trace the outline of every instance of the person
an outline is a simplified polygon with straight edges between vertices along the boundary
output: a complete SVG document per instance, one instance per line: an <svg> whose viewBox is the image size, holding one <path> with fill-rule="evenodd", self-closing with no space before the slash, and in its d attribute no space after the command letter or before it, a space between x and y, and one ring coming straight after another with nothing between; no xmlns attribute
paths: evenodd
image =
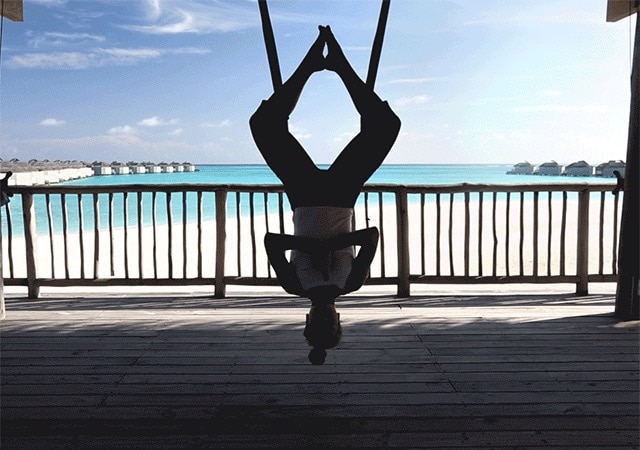
<svg viewBox="0 0 640 450"><path fill-rule="evenodd" d="M255 142L265 161L282 183L293 212L294 235L267 233L264 241L269 260L283 289L289 293L309 298L312 304L307 319L304 335L312 348L308 358L315 364L323 364L327 349L335 347L340 341L342 330L334 302L339 296L359 289L367 278L370 264L376 252L379 233L376 227L353 231L352 226L355 203L365 183L385 159L396 139L400 129L400 120L385 101L361 80L349 63L329 26L319 26L319 34L300 64L288 80L267 99L262 102L250 119L250 127ZM295 137L288 131L288 120L308 79L315 73L324 70L334 71L343 82L360 117L360 131L347 145L327 170L318 168ZM285 255L290 250L290 261Z"/></svg>

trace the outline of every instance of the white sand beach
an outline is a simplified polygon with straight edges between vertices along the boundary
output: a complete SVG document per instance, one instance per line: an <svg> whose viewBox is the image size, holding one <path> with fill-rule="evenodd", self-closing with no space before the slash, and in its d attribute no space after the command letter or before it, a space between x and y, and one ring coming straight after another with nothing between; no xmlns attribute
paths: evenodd
<svg viewBox="0 0 640 450"><path fill-rule="evenodd" d="M76 230L65 237L57 233L51 242L47 235L39 235L37 242L37 277L42 278L169 278L215 278L216 232L215 221L203 221L200 231L195 223L159 225L154 230L149 223L141 227L117 228L111 236L108 230L100 230L97 242L93 230L85 230L81 238ZM520 239L523 243L522 267L524 275L534 275L534 218L532 202L525 202L523 220L524 232L520 233L520 204L516 197L511 202L508 216L506 200L498 200L495 205L495 223L492 203L485 198L481 222L478 202L471 202L469 208L469 276L516 275L520 273ZM410 273L414 275L452 275L465 275L465 204L461 201L454 202L452 212L448 200L440 204L440 238L436 239L438 226L437 204L426 201L423 214L418 202L408 203L409 227ZM575 275L577 251L577 200L568 200L564 241L562 240L562 200L548 202L541 194L537 221L538 275ZM260 277L273 276L262 244L266 230L279 232L278 215L255 215L252 226L251 217L241 217L239 227L235 216L227 216L225 276ZM377 254L371 266L371 277L394 277L397 273L397 258L396 211L394 205L385 205L381 210L375 205L368 210L369 222L366 221L364 206L356 207L356 227L377 226L382 232ZM25 246L23 237L14 235L11 244L3 235L3 263L4 277L26 278ZM591 201L589 225L589 273L597 273L600 265L600 204ZM605 224L603 231L603 274L612 273L614 260L613 203L608 201L604 212ZM284 216L285 232L293 233L293 226L290 216ZM565 266L561 267L561 250L564 242ZM453 217L453 226L449 235L449 216ZM98 270L94 275L95 260Z"/></svg>

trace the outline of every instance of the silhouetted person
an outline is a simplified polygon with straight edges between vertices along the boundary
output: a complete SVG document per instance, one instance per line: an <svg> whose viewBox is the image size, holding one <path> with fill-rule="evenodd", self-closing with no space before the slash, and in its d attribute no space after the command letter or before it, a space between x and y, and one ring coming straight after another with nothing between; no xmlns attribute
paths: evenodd
<svg viewBox="0 0 640 450"><path fill-rule="evenodd" d="M370 264L375 254L378 240L378 229L374 227L356 231L352 230L353 208L364 184L381 164L396 140L400 127L400 121L386 102L361 80L350 65L329 27L319 26L319 35L294 73L268 100L263 101L250 120L251 131L258 148L269 166L282 182L293 211L294 235L266 233L265 246L270 261L283 288L289 293L309 298L312 303L304 333L309 344L314 347L308 357L313 364L323 364L327 349L335 347L339 343L342 331L334 303L338 296L359 289L367 278ZM344 149L327 170L318 168L288 128L288 120L306 83L312 74L326 69L335 72L343 82L361 118L361 131ZM291 260L286 259L286 250L291 250ZM326 43L328 56L322 55ZM356 255L355 246L360 247Z"/></svg>

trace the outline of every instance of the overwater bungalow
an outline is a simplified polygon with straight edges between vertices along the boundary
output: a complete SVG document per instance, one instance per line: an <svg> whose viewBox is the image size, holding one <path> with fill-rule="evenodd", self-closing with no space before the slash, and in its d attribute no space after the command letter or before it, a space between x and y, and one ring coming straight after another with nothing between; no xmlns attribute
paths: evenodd
<svg viewBox="0 0 640 450"><path fill-rule="evenodd" d="M113 171L111 165L108 164L103 162L98 161L94 161L91 166L93 171L93 174L97 176L106 175L112 175Z"/></svg>
<svg viewBox="0 0 640 450"><path fill-rule="evenodd" d="M537 174L542 175L562 175L562 166L555 161L550 161L542 164L538 167Z"/></svg>
<svg viewBox="0 0 640 450"><path fill-rule="evenodd" d="M111 163L113 174L119 175L123 175L130 174L130 172L129 167L125 164L115 161Z"/></svg>
<svg viewBox="0 0 640 450"><path fill-rule="evenodd" d="M575 162L565 167L564 174L568 176L592 176L594 172L594 168L582 159L581 161Z"/></svg>
<svg viewBox="0 0 640 450"><path fill-rule="evenodd" d="M618 171L623 178L625 175L625 171L626 165L624 161L618 160L612 160L601 164L596 167L595 174L607 178L614 178L615 176L614 171Z"/></svg>
<svg viewBox="0 0 640 450"><path fill-rule="evenodd" d="M172 168L173 166L174 172L182 172L184 171L184 167L182 163L174 162L172 162L171 164Z"/></svg>
<svg viewBox="0 0 640 450"><path fill-rule="evenodd" d="M535 166L530 163L526 161L525 162L521 162L513 166L513 168L506 173L508 174L533 174L534 172Z"/></svg>
<svg viewBox="0 0 640 450"><path fill-rule="evenodd" d="M146 169L146 173L161 173L162 171L161 167L157 164L149 162L145 162L144 165Z"/></svg>
<svg viewBox="0 0 640 450"><path fill-rule="evenodd" d="M161 168L161 173L173 173L174 171L174 167L170 164L165 163L167 162L162 162L159 164L160 170Z"/></svg>
<svg viewBox="0 0 640 450"><path fill-rule="evenodd" d="M186 172L194 172L196 171L196 167L195 164L189 162L185 162L182 164L184 168L185 173Z"/></svg>
<svg viewBox="0 0 640 450"><path fill-rule="evenodd" d="M137 174L143 174L147 173L145 165L142 164L137 162L130 162L126 165L128 165L130 172L130 173Z"/></svg>

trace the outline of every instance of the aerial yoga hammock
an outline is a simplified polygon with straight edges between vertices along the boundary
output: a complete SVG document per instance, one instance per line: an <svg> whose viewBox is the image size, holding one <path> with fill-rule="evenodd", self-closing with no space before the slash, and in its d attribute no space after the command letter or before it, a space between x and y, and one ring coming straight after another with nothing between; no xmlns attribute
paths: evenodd
<svg viewBox="0 0 640 450"><path fill-rule="evenodd" d="M353 231L353 208L364 184L380 165L396 140L401 122L386 102L380 99L373 89L381 51L390 0L383 0L378 27L374 41L366 84L360 79L349 63L329 26L319 26L319 34L298 67L286 82L282 83L273 33L265 0L258 0L274 92L269 99L262 102L250 120L252 134L258 148L269 166L282 182L293 211L294 235L266 233L265 246L269 260L283 289L292 294L309 298L312 304L304 334L313 349L308 356L313 364L323 364L327 349L337 346L341 336L339 316L335 309L335 300L341 295L358 290L365 283L377 246L379 233L376 227ZM288 129L288 119L310 75L323 70L334 71L343 82L361 118L361 129L326 171L318 168ZM290 261L285 255L291 249Z"/></svg>

